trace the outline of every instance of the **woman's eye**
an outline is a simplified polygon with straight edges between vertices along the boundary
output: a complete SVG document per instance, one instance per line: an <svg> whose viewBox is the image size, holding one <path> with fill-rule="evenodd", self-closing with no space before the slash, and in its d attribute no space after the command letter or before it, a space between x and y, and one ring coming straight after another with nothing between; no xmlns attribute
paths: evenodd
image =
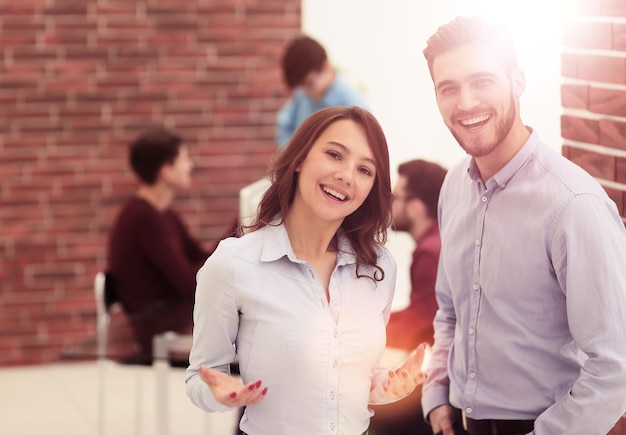
<svg viewBox="0 0 626 435"><path fill-rule="evenodd" d="M337 152L333 151L327 151L327 154L331 157L338 160L341 159L341 155Z"/></svg>
<svg viewBox="0 0 626 435"><path fill-rule="evenodd" d="M365 174L363 175L371 176L373 175L373 171L369 168L367 167L363 167L359 169L361 173Z"/></svg>

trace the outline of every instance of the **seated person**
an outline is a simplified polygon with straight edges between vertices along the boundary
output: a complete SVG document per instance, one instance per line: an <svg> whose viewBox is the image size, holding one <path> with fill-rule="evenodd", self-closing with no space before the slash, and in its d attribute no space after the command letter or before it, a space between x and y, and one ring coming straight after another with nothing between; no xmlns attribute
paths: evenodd
<svg viewBox="0 0 626 435"><path fill-rule="evenodd" d="M177 193L190 187L192 164L187 147L183 145L180 137L166 130L154 129L144 133L130 145L129 154L130 165L139 182L139 189L122 207L112 228L108 246L108 279L111 279L125 311L129 318L136 339L140 347L139 354L132 357L129 362L150 363L152 352L152 339L155 334L170 331L186 334L191 334L196 272L210 254L200 243L191 236L182 219L171 207Z"/></svg>
<svg viewBox="0 0 626 435"><path fill-rule="evenodd" d="M348 83L343 77L329 62L325 49L315 40L307 36L301 36L290 41L282 58L282 69L285 82L292 93L290 98L277 113L276 122L276 145L281 148L286 144L300 124L311 115L322 108L337 106L357 106L368 109L365 99L359 91Z"/></svg>

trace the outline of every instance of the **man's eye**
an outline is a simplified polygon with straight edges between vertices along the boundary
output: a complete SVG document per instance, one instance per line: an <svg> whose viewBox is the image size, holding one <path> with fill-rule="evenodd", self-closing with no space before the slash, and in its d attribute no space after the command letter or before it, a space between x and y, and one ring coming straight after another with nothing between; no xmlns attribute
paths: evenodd
<svg viewBox="0 0 626 435"><path fill-rule="evenodd" d="M475 86L478 87L484 87L490 85L492 82L492 80L487 78L482 78L484 79L477 79L474 83Z"/></svg>
<svg viewBox="0 0 626 435"><path fill-rule="evenodd" d="M456 87L450 86L445 86L447 87L440 88L438 92L441 95L449 95L453 94L456 90Z"/></svg>

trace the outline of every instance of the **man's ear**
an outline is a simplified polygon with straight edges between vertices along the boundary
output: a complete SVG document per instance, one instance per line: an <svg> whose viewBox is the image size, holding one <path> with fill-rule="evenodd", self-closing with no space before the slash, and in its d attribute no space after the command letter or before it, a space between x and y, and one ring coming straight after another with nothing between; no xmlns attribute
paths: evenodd
<svg viewBox="0 0 626 435"><path fill-rule="evenodd" d="M171 177L172 165L166 163L160 168L159 173L157 179L162 179L167 181Z"/></svg>
<svg viewBox="0 0 626 435"><path fill-rule="evenodd" d="M408 201L407 206L407 212L412 219L417 219L427 215L427 209L425 203L421 199L417 198L413 198Z"/></svg>
<svg viewBox="0 0 626 435"><path fill-rule="evenodd" d="M525 91L525 75L521 69L516 69L513 73L511 79L513 95L516 97L520 97Z"/></svg>

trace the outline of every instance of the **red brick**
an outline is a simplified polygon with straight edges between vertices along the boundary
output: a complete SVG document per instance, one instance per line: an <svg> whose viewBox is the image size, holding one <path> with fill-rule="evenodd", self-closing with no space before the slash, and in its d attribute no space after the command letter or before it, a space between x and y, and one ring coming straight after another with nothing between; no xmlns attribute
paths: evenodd
<svg viewBox="0 0 626 435"><path fill-rule="evenodd" d="M598 121L580 118L573 116L563 115L561 118L561 129L563 138L594 144L599 144L599 130Z"/></svg>
<svg viewBox="0 0 626 435"><path fill-rule="evenodd" d="M561 53L561 74L563 77L578 78L578 58L576 54L570 53Z"/></svg>
<svg viewBox="0 0 626 435"><path fill-rule="evenodd" d="M593 176L611 181L615 179L616 169L616 157L609 155L596 153L585 149L577 148L572 147L569 151L568 156L569 159L580 166Z"/></svg>
<svg viewBox="0 0 626 435"><path fill-rule="evenodd" d="M600 119L599 124L600 139L599 143L608 147L626 150L626 123L615 121L608 119Z"/></svg>
<svg viewBox="0 0 626 435"><path fill-rule="evenodd" d="M612 49L619 51L626 51L626 24L622 23L613 23L613 38Z"/></svg>
<svg viewBox="0 0 626 435"><path fill-rule="evenodd" d="M626 184L626 158L618 158L616 164L616 181L620 183Z"/></svg>
<svg viewBox="0 0 626 435"><path fill-rule="evenodd" d="M607 435L626 435L626 417L623 417L618 420L613 428L609 431Z"/></svg>
<svg viewBox="0 0 626 435"><path fill-rule="evenodd" d="M617 56L591 55L578 54L578 78L585 80L621 84L626 84L626 58Z"/></svg>
<svg viewBox="0 0 626 435"><path fill-rule="evenodd" d="M624 208L624 191L604 186L603 186L605 190L609 196L616 204L618 211L619 211L621 215Z"/></svg>
<svg viewBox="0 0 626 435"><path fill-rule="evenodd" d="M589 88L589 110L595 113L608 114L626 118L626 91L617 89L606 89L594 87L593 86Z"/></svg>
<svg viewBox="0 0 626 435"><path fill-rule="evenodd" d="M603 49L608 50L612 48L612 30L611 23L601 22L570 21L565 24L563 30L563 45L567 47L590 49Z"/></svg>
<svg viewBox="0 0 626 435"><path fill-rule="evenodd" d="M598 2L601 8L601 12L605 15L619 17L626 17L626 5L623 0L603 0Z"/></svg>

